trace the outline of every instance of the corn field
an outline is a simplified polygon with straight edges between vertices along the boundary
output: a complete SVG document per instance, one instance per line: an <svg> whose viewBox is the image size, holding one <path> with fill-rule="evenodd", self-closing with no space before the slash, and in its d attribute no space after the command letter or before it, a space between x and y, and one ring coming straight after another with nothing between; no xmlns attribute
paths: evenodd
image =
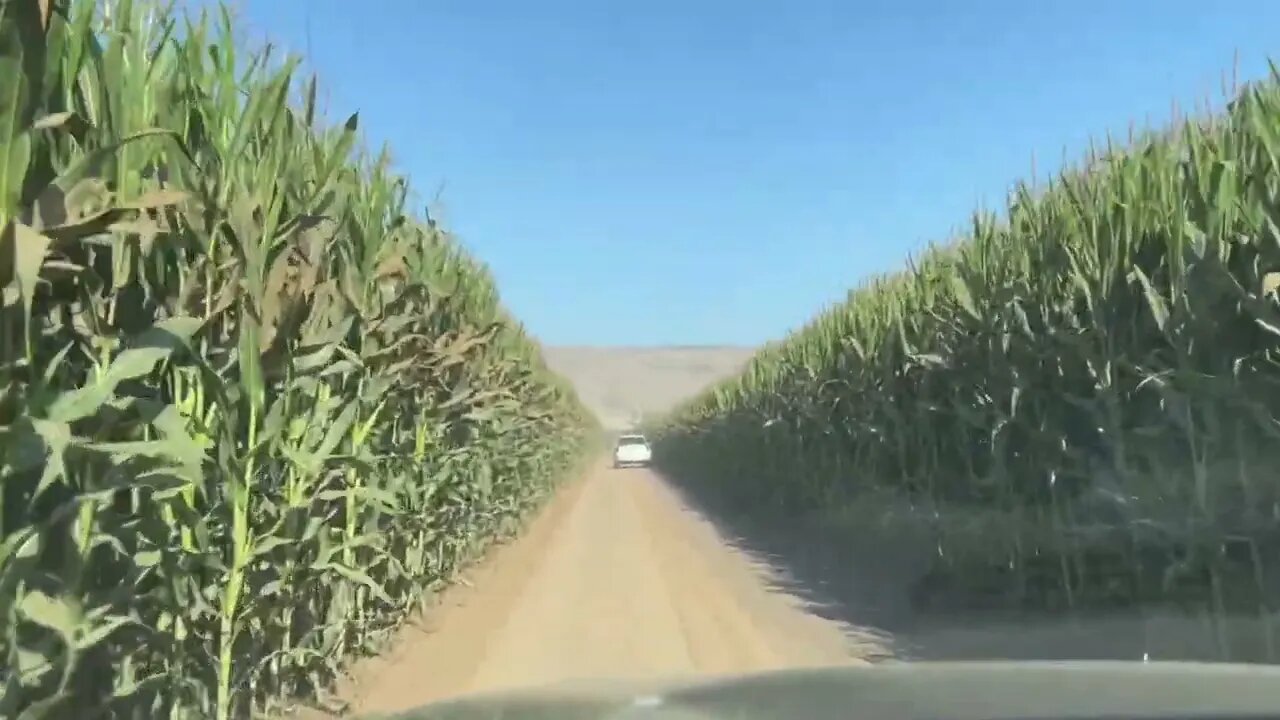
<svg viewBox="0 0 1280 720"><path fill-rule="evenodd" d="M149 2L3 0L0 7L0 583L2 717L246 717L289 697L324 691L348 657L371 650L490 539L512 532L586 451L594 426L570 389L544 367L538 347L499 306L491 276L431 220L414 217L407 183L390 169L390 156L359 149L356 115L332 128L317 117L317 81L295 81L298 60L237 48L229 15L185 17Z"/></svg>
<svg viewBox="0 0 1280 720"><path fill-rule="evenodd" d="M1280 662L1280 477L1272 448L1280 439L1280 75L1242 89L1222 114L1179 122L1165 132L1094 150L1080 168L1067 169L1045 187L1020 186L1003 214L977 213L965 237L922 254L905 272L871 280L804 328L760 351L742 374L703 393L652 428L657 464L673 476L697 481L752 511L768 509L797 517L842 517L851 523L880 523L889 506L909 508L937 545L928 580L948 595L1008 609L1051 611L1170 606L1213 619L1243 612L1266 626L1265 658Z"/></svg>

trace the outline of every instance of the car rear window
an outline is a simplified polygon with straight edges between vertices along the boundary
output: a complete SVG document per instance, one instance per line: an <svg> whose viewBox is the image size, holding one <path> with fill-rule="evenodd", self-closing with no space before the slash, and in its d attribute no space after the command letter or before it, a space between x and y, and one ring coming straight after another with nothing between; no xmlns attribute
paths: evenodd
<svg viewBox="0 0 1280 720"><path fill-rule="evenodd" d="M645 445L647 444L643 436L621 436L618 441L618 447L640 445Z"/></svg>

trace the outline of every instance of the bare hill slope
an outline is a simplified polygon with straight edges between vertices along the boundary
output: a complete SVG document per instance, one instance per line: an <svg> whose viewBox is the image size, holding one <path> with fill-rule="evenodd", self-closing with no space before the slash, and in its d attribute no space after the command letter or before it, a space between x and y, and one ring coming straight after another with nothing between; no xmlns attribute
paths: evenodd
<svg viewBox="0 0 1280 720"><path fill-rule="evenodd" d="M544 348L544 354L550 367L573 383L580 396L607 430L624 430L643 415L663 412L715 382L739 372L756 349L746 347L582 347L552 346Z"/></svg>

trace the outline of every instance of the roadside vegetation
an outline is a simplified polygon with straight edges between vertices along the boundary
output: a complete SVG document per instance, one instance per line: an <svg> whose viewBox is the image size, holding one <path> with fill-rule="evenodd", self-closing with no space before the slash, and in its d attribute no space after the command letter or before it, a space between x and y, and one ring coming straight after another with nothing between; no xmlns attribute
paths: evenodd
<svg viewBox="0 0 1280 720"><path fill-rule="evenodd" d="M583 456L597 431L570 388L546 370L538 346L500 307L491 277L430 219L413 211L407 182L392 171L389 155L360 151L356 115L331 128L316 116L316 81L296 81L297 60L237 47L230 17L189 19L152 2L0 1L0 596L0 716L11 717L245 717L289 697L322 691L351 656L370 651L489 540L511 532Z"/></svg>
<svg viewBox="0 0 1280 720"><path fill-rule="evenodd" d="M657 464L672 476L708 487L743 509L874 532L892 525L923 534L932 559L915 595L921 605L1031 611L1169 607L1218 623L1243 614L1261 620L1265 659L1280 661L1280 476L1276 473L1280 418L1280 75L1241 90L1224 113L1096 152L1044 188L1018 187L1003 215L977 214L964 238L924 253L904 272L871 280L801 330L759 352L742 375L710 389L652 427ZM1234 656L1222 632L1221 658Z"/></svg>

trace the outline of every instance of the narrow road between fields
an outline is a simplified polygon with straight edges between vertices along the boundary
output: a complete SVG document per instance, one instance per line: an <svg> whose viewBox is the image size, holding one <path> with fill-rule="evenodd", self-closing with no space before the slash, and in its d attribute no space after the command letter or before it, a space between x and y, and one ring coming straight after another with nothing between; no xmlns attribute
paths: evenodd
<svg viewBox="0 0 1280 720"><path fill-rule="evenodd" d="M800 601L773 588L770 570L722 540L711 523L683 503L679 494L650 470L601 468L558 494L521 538L496 550L416 626L407 629L389 654L358 669L353 709L359 714L397 711L449 697L479 692L591 680L644 680L741 673L788 667L860 662L878 649L871 636L808 612Z"/></svg>

